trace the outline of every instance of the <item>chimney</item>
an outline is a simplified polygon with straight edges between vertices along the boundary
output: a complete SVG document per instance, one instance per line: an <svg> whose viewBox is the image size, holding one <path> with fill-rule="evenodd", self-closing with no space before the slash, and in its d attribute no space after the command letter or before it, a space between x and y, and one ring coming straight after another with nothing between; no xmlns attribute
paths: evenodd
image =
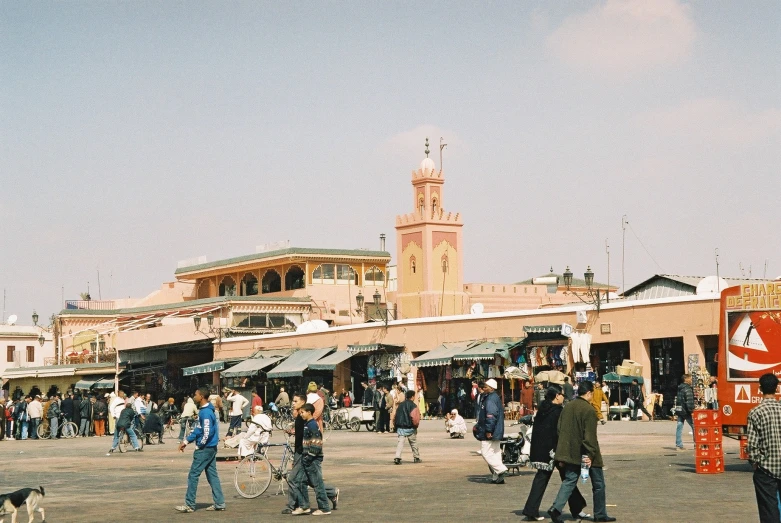
<svg viewBox="0 0 781 523"><path fill-rule="evenodd" d="M386 236L383 232L381 235L380 233L380 249L381 251L385 251L386 249L386 244L385 239L386 241Z"/></svg>

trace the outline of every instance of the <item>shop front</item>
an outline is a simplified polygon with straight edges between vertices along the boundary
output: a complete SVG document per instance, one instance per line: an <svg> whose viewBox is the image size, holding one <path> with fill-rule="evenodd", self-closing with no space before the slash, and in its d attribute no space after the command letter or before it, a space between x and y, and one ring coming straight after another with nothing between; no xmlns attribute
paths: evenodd
<svg viewBox="0 0 781 523"><path fill-rule="evenodd" d="M514 401L516 395L520 395L520 389L516 379L505 379L503 371L521 356L520 341L496 341L475 340L464 342L446 343L412 360L411 364L417 368L416 390L423 390L429 416L440 416L454 408L467 417L474 417L476 413L470 396L472 380L484 381L490 378L496 380L499 385L497 392L503 399L503 405Z"/></svg>
<svg viewBox="0 0 781 523"><path fill-rule="evenodd" d="M662 409L666 414L672 408L677 394L677 388L681 381L681 377L686 370L684 356L683 338L678 336L673 338L663 338L644 340L650 350L651 364L651 392L664 395Z"/></svg>
<svg viewBox="0 0 781 523"><path fill-rule="evenodd" d="M268 392L275 397L280 387L284 386L289 393L305 393L308 383L313 381L331 391L333 390L333 372L311 369L310 364L314 363L335 351L335 347L313 349L299 349L292 353L283 361L273 369L267 372L265 384Z"/></svg>
<svg viewBox="0 0 781 523"><path fill-rule="evenodd" d="M586 363L582 361L575 361L572 356L572 351L570 347L570 337L565 335L562 325L527 326L523 328L526 336L521 346L523 350L519 355L520 359L516 362L519 367L529 375L534 376L541 372L554 370L569 375L573 369L586 371ZM580 363L576 367L575 363Z"/></svg>
<svg viewBox="0 0 781 523"><path fill-rule="evenodd" d="M364 392L361 382L385 385L400 381L406 385L411 379L410 356L405 351L404 346L393 345L377 343L378 344L348 345L347 350L351 355L349 362L349 376L345 376L342 380L342 387L346 390L352 390L357 402L361 404Z"/></svg>
<svg viewBox="0 0 781 523"><path fill-rule="evenodd" d="M295 349L276 349L256 353L253 357L232 364L220 373L222 389L229 388L238 392L250 400L252 391L257 391L265 404L274 400L278 392L274 382L268 378L268 371L281 363L293 353ZM250 415L249 410L245 408L245 414Z"/></svg>

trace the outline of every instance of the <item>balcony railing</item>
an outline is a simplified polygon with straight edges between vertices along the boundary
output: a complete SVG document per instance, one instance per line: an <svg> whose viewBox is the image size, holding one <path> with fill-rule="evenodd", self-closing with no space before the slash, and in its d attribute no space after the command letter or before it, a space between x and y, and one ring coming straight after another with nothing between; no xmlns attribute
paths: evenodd
<svg viewBox="0 0 781 523"><path fill-rule="evenodd" d="M66 309L98 310L110 310L115 308L114 301L112 300L66 300L65 305Z"/></svg>
<svg viewBox="0 0 781 523"><path fill-rule="evenodd" d="M57 359L53 357L44 358L44 366L57 365L59 364L68 365L90 363L116 363L116 352L112 350L108 351L109 350L97 354L93 353L67 353L62 357L62 361L58 363Z"/></svg>

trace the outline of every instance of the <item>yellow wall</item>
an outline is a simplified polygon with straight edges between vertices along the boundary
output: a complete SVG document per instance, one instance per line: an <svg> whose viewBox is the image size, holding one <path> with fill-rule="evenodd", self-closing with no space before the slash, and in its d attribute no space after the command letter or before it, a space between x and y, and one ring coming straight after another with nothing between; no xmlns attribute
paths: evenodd
<svg viewBox="0 0 781 523"><path fill-rule="evenodd" d="M407 293L420 292L424 290L424 261L422 248L413 242L410 242L402 254L401 267L397 267L403 272L402 280L404 288L399 291L401 293ZM412 273L410 261L413 255L416 261L416 272Z"/></svg>
<svg viewBox="0 0 781 523"><path fill-rule="evenodd" d="M431 260L430 270L432 270L433 287L432 291L441 293L444 289L444 296L440 301L442 309L440 315L453 315L462 313L460 300L454 300L452 293L457 292L462 292L458 284L458 252L447 242L444 241L434 247ZM449 266L448 272L443 274L441 266L442 257L447 254ZM438 310L440 303L436 304Z"/></svg>

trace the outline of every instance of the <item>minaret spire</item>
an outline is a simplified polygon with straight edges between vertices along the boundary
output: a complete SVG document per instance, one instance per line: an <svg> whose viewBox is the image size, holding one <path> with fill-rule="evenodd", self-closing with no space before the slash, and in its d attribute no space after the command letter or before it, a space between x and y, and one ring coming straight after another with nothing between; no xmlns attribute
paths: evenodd
<svg viewBox="0 0 781 523"><path fill-rule="evenodd" d="M430 138L426 137L425 146L425 152L427 159L429 156L430 151L429 148L429 139Z"/></svg>

